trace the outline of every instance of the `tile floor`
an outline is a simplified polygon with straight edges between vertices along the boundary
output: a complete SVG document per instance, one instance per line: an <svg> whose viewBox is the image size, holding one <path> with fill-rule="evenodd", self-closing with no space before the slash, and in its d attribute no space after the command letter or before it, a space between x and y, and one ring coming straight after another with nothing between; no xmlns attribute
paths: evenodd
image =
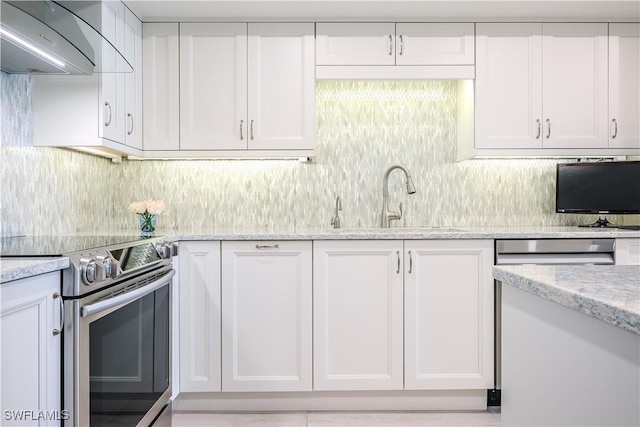
<svg viewBox="0 0 640 427"><path fill-rule="evenodd" d="M444 411L412 412L355 412L294 412L272 413L227 413L173 412L172 421L172 427L256 427L260 426L273 427L436 427L451 427L455 426L480 427L501 426L500 413L483 411L448 412Z"/></svg>

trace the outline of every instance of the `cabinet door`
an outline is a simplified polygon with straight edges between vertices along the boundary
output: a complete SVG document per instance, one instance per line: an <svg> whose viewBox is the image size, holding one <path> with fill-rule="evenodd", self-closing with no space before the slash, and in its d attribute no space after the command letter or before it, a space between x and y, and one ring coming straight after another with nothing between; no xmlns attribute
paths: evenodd
<svg viewBox="0 0 640 427"><path fill-rule="evenodd" d="M181 23L180 28L180 150L247 149L247 23Z"/></svg>
<svg viewBox="0 0 640 427"><path fill-rule="evenodd" d="M543 110L544 114L543 133L543 148L608 148L608 80L607 76L608 60L608 27L606 23L543 23Z"/></svg>
<svg viewBox="0 0 640 427"><path fill-rule="evenodd" d="M477 23L476 28L476 118L475 147L479 149L513 149L516 156L518 149L542 148L542 26L538 23L515 24L511 23Z"/></svg>
<svg viewBox="0 0 640 427"><path fill-rule="evenodd" d="M102 113L101 122L102 123L100 136L124 144L125 140L126 117L125 108L125 78L124 73L107 72L100 74L100 109ZM102 6L102 33L120 52L124 52L125 45L124 38L124 23L125 5L119 1L103 1ZM116 69L116 52L111 50L102 53L104 63L108 69Z"/></svg>
<svg viewBox="0 0 640 427"><path fill-rule="evenodd" d="M54 298L54 293L60 292L60 276L58 271L46 274L1 284L0 334L2 351L0 355L1 397L0 401L3 420L2 425L26 425L24 419L20 420L18 415L13 416L14 412L33 411L34 416L40 413L50 413L54 419L42 419L36 424L42 426L60 426L61 411L61 334L52 334L53 328L60 328L60 298Z"/></svg>
<svg viewBox="0 0 640 427"><path fill-rule="evenodd" d="M133 72L125 73L125 111L126 115L125 120L126 130L125 141L126 145L142 150L142 37L142 22L127 8L125 8L125 49L124 54L126 59L133 66Z"/></svg>
<svg viewBox="0 0 640 427"><path fill-rule="evenodd" d="M220 242L195 241L185 241L180 243L180 279L180 332L180 392L212 392L221 390L220 321L221 323L220 298Z"/></svg>
<svg viewBox="0 0 640 427"><path fill-rule="evenodd" d="M395 41L395 23L316 23L316 65L395 65L395 54L394 49Z"/></svg>
<svg viewBox="0 0 640 427"><path fill-rule="evenodd" d="M609 148L626 148L640 150L640 24L634 23L610 23L609 29Z"/></svg>
<svg viewBox="0 0 640 427"><path fill-rule="evenodd" d="M179 58L178 23L143 23L143 146L145 151L160 150L179 150Z"/></svg>
<svg viewBox="0 0 640 427"><path fill-rule="evenodd" d="M616 265L640 265L640 239L628 238L616 239L615 246L615 261Z"/></svg>
<svg viewBox="0 0 640 427"><path fill-rule="evenodd" d="M289 23L269 24L249 23L248 97L249 139L248 148L254 150L314 149L315 145L315 77L314 54L314 25L310 23Z"/></svg>
<svg viewBox="0 0 640 427"><path fill-rule="evenodd" d="M493 240L458 241L454 240L434 241L405 241L405 389L481 389L492 388L494 383L493 354L493 282L491 270L493 263Z"/></svg>
<svg viewBox="0 0 640 427"><path fill-rule="evenodd" d="M396 23L396 65L473 65L475 60L474 39L474 23Z"/></svg>
<svg viewBox="0 0 640 427"><path fill-rule="evenodd" d="M402 241L392 240L388 241L314 241L314 390L398 390L403 388L403 299Z"/></svg>
<svg viewBox="0 0 640 427"><path fill-rule="evenodd" d="M222 365L223 369L222 391L310 391L312 387L312 247L311 241L259 242L244 242L224 241L222 245Z"/></svg>

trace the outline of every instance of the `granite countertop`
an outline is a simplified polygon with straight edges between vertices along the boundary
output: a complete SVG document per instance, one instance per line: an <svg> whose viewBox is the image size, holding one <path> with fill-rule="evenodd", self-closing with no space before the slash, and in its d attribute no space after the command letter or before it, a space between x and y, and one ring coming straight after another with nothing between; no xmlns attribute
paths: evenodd
<svg viewBox="0 0 640 427"><path fill-rule="evenodd" d="M380 228L343 228L339 229L325 228L277 228L273 227L232 229L226 228L208 228L160 230L163 234L175 240L345 240L368 239L390 240L397 239L519 239L552 238L640 238L640 230L586 228L571 226L507 227L454 227L408 227L384 229Z"/></svg>
<svg viewBox="0 0 640 427"><path fill-rule="evenodd" d="M543 265L515 265L513 266L493 266L493 277L506 285L513 286L576 311L580 312L640 335L640 265L557 265L553 266Z"/></svg>
<svg viewBox="0 0 640 427"><path fill-rule="evenodd" d="M0 261L0 283L2 283L30 277L55 271L64 269L69 266L69 259L65 257L55 257L53 258L2 258Z"/></svg>
<svg viewBox="0 0 640 427"><path fill-rule="evenodd" d="M640 231L617 229L603 229L581 228L573 226L548 226L524 227L409 227L384 229L380 228L307 228L285 227L233 228L159 229L155 235L172 241L191 240L357 240L373 239L380 240L445 239L496 239L577 238L640 238ZM59 260L62 253L46 253L37 255L51 255L52 258L28 258L26 253L14 254L8 249L10 255L17 255L21 258L7 257L0 257L1 283L47 272L68 267L68 261L51 261L54 255ZM106 230L102 231L82 232L64 235L44 236L37 236L39 245L47 248L47 242L51 244L76 238L99 237L119 240L139 238L138 230ZM72 252L73 248L66 251Z"/></svg>

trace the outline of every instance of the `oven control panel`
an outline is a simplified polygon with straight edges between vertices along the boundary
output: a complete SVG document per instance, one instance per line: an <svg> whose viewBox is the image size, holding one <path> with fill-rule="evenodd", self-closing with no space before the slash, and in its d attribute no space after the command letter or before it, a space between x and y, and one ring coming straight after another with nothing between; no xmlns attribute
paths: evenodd
<svg viewBox="0 0 640 427"><path fill-rule="evenodd" d="M85 285L91 285L110 279L115 279L119 274L119 265L117 260L116 260L108 254L100 254L92 255L90 254L86 257L82 257L80 260L80 275L82 280Z"/></svg>

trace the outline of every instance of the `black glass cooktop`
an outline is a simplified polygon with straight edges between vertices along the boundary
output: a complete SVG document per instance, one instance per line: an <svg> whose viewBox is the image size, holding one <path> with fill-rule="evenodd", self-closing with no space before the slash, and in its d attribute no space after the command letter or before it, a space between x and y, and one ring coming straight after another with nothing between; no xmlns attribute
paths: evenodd
<svg viewBox="0 0 640 427"><path fill-rule="evenodd" d="M60 256L75 252L139 241L148 238L140 235L86 235L64 236L59 235L51 236L44 235L42 236L26 236L8 237L0 239L0 256L5 257L24 257L28 256L43 257Z"/></svg>

